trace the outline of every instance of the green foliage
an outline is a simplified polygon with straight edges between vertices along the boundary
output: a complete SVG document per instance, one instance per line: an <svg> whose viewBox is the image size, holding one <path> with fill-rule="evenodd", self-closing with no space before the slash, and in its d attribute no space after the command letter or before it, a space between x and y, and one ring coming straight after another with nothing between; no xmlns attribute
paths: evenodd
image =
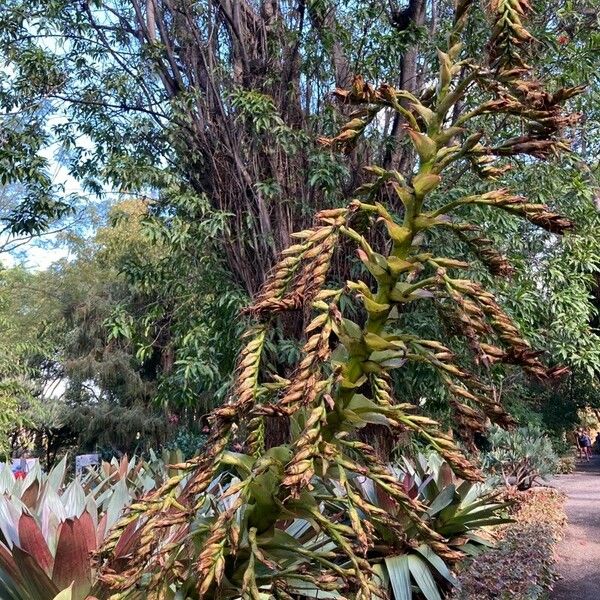
<svg viewBox="0 0 600 600"><path fill-rule="evenodd" d="M485 529L509 522L505 517L507 505L497 501L497 493L484 484L463 481L455 476L449 464L433 452L427 456L419 454L413 462L407 460L393 469L394 475L398 477L409 496L422 504L429 519L429 526L446 539L449 547L456 551L459 557L462 553L473 556L493 544L492 538L486 536ZM392 553L376 564L375 571L382 580L384 589L398 598L404 598L403 590L413 590L432 600L441 598L444 590L457 585L455 575L427 544L422 542L417 532L409 527L406 532L408 546L413 548L397 556ZM381 488L374 488L365 495L368 500L377 506L396 515L399 508ZM379 532L383 539L393 545L392 537L384 528Z"/></svg>
<svg viewBox="0 0 600 600"><path fill-rule="evenodd" d="M540 429L532 427L522 427L511 431L495 428L491 429L488 436L490 449L483 454L482 459L483 467L501 483L519 490L529 489L539 478L546 478L556 473L558 465L558 458L549 439Z"/></svg>
<svg viewBox="0 0 600 600"><path fill-rule="evenodd" d="M592 174L580 163L572 164L564 160L563 164L549 164L535 173L526 173L521 185L526 189L534 189L539 186L536 196L541 199L552 199L553 205L558 207L578 223L577 230L565 237L564 244L557 245L544 238L525 238L522 242L525 260L530 262L523 268L516 284L516 293L506 294L511 307L534 343L545 343L548 351L580 373L587 371L587 378L594 378L600 364L600 345L595 325L596 311L590 293L596 285L596 274L600 267L600 247L595 236L591 234L599 225L597 208L594 201L595 183Z"/></svg>
<svg viewBox="0 0 600 600"><path fill-rule="evenodd" d="M575 370L568 378L559 385L534 391L538 393L540 409L545 429L560 437L565 433L570 433L580 422L580 411L590 408L594 409L598 408L598 380L590 378L586 371L579 371Z"/></svg>
<svg viewBox="0 0 600 600"><path fill-rule="evenodd" d="M149 203L126 199L111 210L110 223L100 228L90 241L71 234L72 259L58 262L47 272L30 273L19 267L2 272L2 318L6 321L3 388L11 393L3 412L6 422L2 442L20 421L28 426L15 445L23 445L52 463L55 455L75 445L83 451L101 450L111 453L133 453L163 446L173 429L167 417L167 408L186 427L223 398L233 370L242 324L236 316L246 296L232 283L217 259L200 246L190 254L191 241L221 234L223 224L209 218L192 226L176 218L168 225L152 216ZM200 276L200 271L211 264L211 276ZM17 418L17 407L23 419Z"/></svg>
<svg viewBox="0 0 600 600"><path fill-rule="evenodd" d="M237 317L246 297L230 279L219 259L207 249L208 240L227 234L222 216L212 214L207 204L195 223L177 216L167 222L152 215L152 205L131 201L113 208L113 225L98 232L100 266L117 271L120 281L128 286L118 302L113 302L112 311L103 324L109 331L108 339L130 348L140 371L149 374L153 369L156 388L152 394L159 405L177 410L188 406L204 412L221 398L228 383L238 349L241 326ZM180 197L181 210L187 210L188 202L198 199Z"/></svg>
<svg viewBox="0 0 600 600"><path fill-rule="evenodd" d="M121 455L123 453L143 453L152 448L160 448L169 437L170 429L166 413L151 406L136 405L120 406L113 402L90 402L87 403L68 404L61 406L61 424L65 434L70 433L75 446L79 452L91 452L98 451L107 456Z"/></svg>
<svg viewBox="0 0 600 600"><path fill-rule="evenodd" d="M17 427L31 424L29 409L37 404L37 399L44 382L43 372L54 349L56 327L44 312L47 305L42 295L38 295L37 280L36 276L21 268L0 269L0 327L2 331L0 346L0 453L9 450L9 436ZM31 296L36 296L36 301L30 302Z"/></svg>
<svg viewBox="0 0 600 600"><path fill-rule="evenodd" d="M13 441L16 450L27 448L51 464L57 455L75 443L89 451L104 446L120 452L133 451L140 443L145 449L148 443L156 447L166 439L168 426L161 411L148 405L152 384L133 360L128 345L111 339L103 324L115 306L128 290L115 268L105 263L103 254L93 255L87 245L81 245L74 261L58 263L48 272L29 273L18 267L4 272L7 282L7 316L15 333L20 339L12 348L22 348L25 371L21 368L21 383L29 393L18 401L24 427ZM133 238L119 240L122 248ZM146 433L149 439L137 440L140 434ZM19 363L11 360L14 370Z"/></svg>
<svg viewBox="0 0 600 600"><path fill-rule="evenodd" d="M183 427L179 427L176 432L165 446L166 449L171 450L179 450L182 454L183 458L188 459L192 458L200 452L204 451L207 438L205 434L195 432Z"/></svg>
<svg viewBox="0 0 600 600"><path fill-rule="evenodd" d="M113 458L109 461L102 461L99 468L94 467L87 470L81 478L81 482L86 492L94 497L102 513L107 512L116 486L128 490L129 495L132 499L136 499L151 491L163 485L170 478L170 465L180 463L181 456L176 452L158 457L154 451L150 450L147 459L137 456L130 458L126 455L119 459Z"/></svg>
<svg viewBox="0 0 600 600"><path fill-rule="evenodd" d="M477 554L488 543L481 533L482 528L498 525L506 522L507 504L498 501L498 492L489 482L483 483L463 480L455 475L450 465L434 452L427 455L419 454L413 461L404 459L404 464L396 467L396 473L410 496L414 496L419 501L423 503L431 520L431 527L448 540L448 544L458 550L471 555Z"/></svg>
<svg viewBox="0 0 600 600"><path fill-rule="evenodd" d="M53 182L50 173L49 161L40 155L46 140L38 134L43 126L43 117L37 117L31 122L23 124L17 115L9 115L3 114L0 118L4 132L1 142L0 165L0 224L2 233L17 235L43 233L54 222L72 213L78 202L78 195L65 193L62 187ZM0 105L2 100L0 91Z"/></svg>
<svg viewBox="0 0 600 600"><path fill-rule="evenodd" d="M534 390L533 395L534 398L528 397L523 398L519 392L512 391L512 393L508 394L509 398L507 405L511 414L515 419L519 426L524 427L531 427L542 430L545 425L543 417L540 410L539 404L534 404L534 399L539 400L539 394L537 397Z"/></svg>

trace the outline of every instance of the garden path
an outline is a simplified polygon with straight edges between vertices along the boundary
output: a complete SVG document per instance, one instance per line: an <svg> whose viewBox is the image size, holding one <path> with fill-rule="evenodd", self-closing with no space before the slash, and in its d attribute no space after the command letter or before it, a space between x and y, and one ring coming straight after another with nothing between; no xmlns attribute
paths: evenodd
<svg viewBox="0 0 600 600"><path fill-rule="evenodd" d="M567 494L566 510L568 522L564 538L558 546L558 572L561 578L556 584L550 600L600 600L600 456L594 456L590 462L578 462L575 473L558 477L552 484Z"/></svg>

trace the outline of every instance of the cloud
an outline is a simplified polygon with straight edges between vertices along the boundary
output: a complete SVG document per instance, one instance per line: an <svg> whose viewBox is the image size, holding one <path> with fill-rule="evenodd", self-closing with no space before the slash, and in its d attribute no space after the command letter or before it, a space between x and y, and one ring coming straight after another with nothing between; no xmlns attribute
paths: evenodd
<svg viewBox="0 0 600 600"><path fill-rule="evenodd" d="M46 270L55 262L63 258L67 258L69 255L69 251L66 247L46 248L36 246L32 244L26 251L26 257L23 263L26 268L33 270Z"/></svg>

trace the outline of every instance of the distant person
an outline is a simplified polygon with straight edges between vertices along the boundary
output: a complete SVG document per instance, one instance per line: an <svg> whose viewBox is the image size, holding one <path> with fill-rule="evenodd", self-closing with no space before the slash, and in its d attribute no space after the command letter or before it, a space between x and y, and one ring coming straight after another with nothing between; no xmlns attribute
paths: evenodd
<svg viewBox="0 0 600 600"><path fill-rule="evenodd" d="M586 430L581 430L578 438L578 442L582 452L583 456L585 456L586 460L589 461L591 457L591 448L592 444L590 436Z"/></svg>
<svg viewBox="0 0 600 600"><path fill-rule="evenodd" d="M580 440L583 434L583 429L581 428L577 428L575 432L575 440L577 449L578 457L579 459L583 458L583 452L582 447L580 443Z"/></svg>
<svg viewBox="0 0 600 600"><path fill-rule="evenodd" d="M596 452L600 454L600 432L598 432L596 436L595 441Z"/></svg>

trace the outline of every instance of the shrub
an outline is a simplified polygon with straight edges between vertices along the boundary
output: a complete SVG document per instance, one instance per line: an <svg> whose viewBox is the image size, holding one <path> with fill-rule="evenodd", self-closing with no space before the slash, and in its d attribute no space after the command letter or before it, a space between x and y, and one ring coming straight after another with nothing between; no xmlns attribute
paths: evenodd
<svg viewBox="0 0 600 600"><path fill-rule="evenodd" d="M188 459L194 456L205 447L207 436L201 433L197 433L186 428L180 427L173 438L164 446L168 450L180 450L183 456L183 458Z"/></svg>
<svg viewBox="0 0 600 600"><path fill-rule="evenodd" d="M452 553L444 555L448 566L440 559L415 527L408 525L405 532L406 540L401 552L394 548L394 539L384 524L375 524L382 541L389 543L389 549L373 553L373 562L387 592L393 592L396 598L404 598L402 591L413 587L430 600L440 597L439 593L457 583L456 579L449 567L468 555L475 555L490 545L491 540L483 528L507 523L506 512L508 504L497 501L497 493L485 484L465 481L456 476L448 463L435 452L428 455L419 454L414 461L405 460L392 468L392 472L401 482L408 496L423 507L422 517L431 529L443 538ZM401 508L384 490L367 479L360 481L360 492L370 504L381 508L397 520L401 514Z"/></svg>
<svg viewBox="0 0 600 600"><path fill-rule="evenodd" d="M572 457L574 446L574 444L570 442L564 437L553 436L549 439L551 439L552 446L555 452L559 457L568 456Z"/></svg>
<svg viewBox="0 0 600 600"><path fill-rule="evenodd" d="M547 597L548 591L554 580L554 549L561 536L565 525L564 496L556 490L547 488L528 491L520 496L520 505L514 516L515 522L505 528L503 538L496 547L485 552L466 564L458 575L459 586L451 597L452 600L540 600Z"/></svg>
<svg viewBox="0 0 600 600"><path fill-rule="evenodd" d="M269 514L263 510L271 489L280 449L276 448L266 453L265 473L255 479L256 501L245 506L245 518L252 518L256 526L250 534L261 546L261 564L277 564L293 574L288 578L289 589L297 595L313 596L318 591L312 583L298 575L313 561L322 561L339 569L331 560L343 550L344 536L325 535L313 526L313 522L322 520L329 510L343 507L350 497L357 510L337 524L341 533L357 522L370 531L376 530L383 543L369 552L374 576L391 597L402 598L405 590L414 590L430 600L441 600L443 591L457 583L451 566L468 555L475 555L490 542L481 528L508 522L506 515L507 504L496 501L497 494L484 484L465 481L456 476L448 463L435 453L388 468L377 484L370 478L349 474L343 486L332 480L315 477L311 483L322 505L307 504L303 512L307 516L289 520L279 532L269 527ZM192 544L182 549L177 558L178 565L185 568L192 561L195 547L201 548L208 529L243 498L239 480L251 464L247 457L233 452L224 452L224 463L228 466L210 482L206 500L198 510L191 537ZM386 491L390 482L396 482L418 509L420 518L444 545L431 543L430 536L404 516L404 507ZM243 588L247 564L242 562L227 572L228 585L233 589ZM166 548L181 535L175 521L172 526L164 527L160 548ZM130 549L139 544L143 529L130 528L123 535L126 540L125 547ZM123 568L123 544L119 539L114 566ZM403 522L402 539L388 525L395 522ZM268 575L258 571L256 577L258 586ZM121 574L110 574L117 579Z"/></svg>
<svg viewBox="0 0 600 600"><path fill-rule="evenodd" d="M131 497L136 498L148 492L161 486L170 477L171 465L182 462L182 456L180 452L174 451L164 451L160 458L150 449L147 460L134 456L130 460L127 455L118 460L113 457L111 461L103 461L98 469L89 469L82 478L82 484L85 490L91 494L99 502L105 502L106 497L110 495L111 491L118 482L122 481L128 490ZM106 510L105 503L100 509Z"/></svg>
<svg viewBox="0 0 600 600"><path fill-rule="evenodd" d="M557 465L556 472L558 474L569 474L574 472L576 464L574 456L564 456L559 458Z"/></svg>
<svg viewBox="0 0 600 600"><path fill-rule="evenodd" d="M487 483L466 481L456 476L447 462L435 452L428 455L419 454L414 461L405 460L403 466L396 468L396 472L409 496L421 503L425 507L429 526L447 540L448 546L465 554L476 554L482 545L487 546L482 529L488 526L496 526L511 521L506 517L509 504L498 500L498 491Z"/></svg>
<svg viewBox="0 0 600 600"><path fill-rule="evenodd" d="M65 600L85 600L94 584L96 577L91 555L108 535L112 527L132 502L168 479L166 465L155 457L151 463L125 457L120 460L102 464L98 471L90 471L82 478L66 482L66 457L47 474L43 473L38 462L22 481L15 478L8 464L0 464L0 597L4 600L52 600L63 590L71 586L70 591L65 593ZM125 538L119 548L126 547Z"/></svg>
<svg viewBox="0 0 600 600"><path fill-rule="evenodd" d="M513 487L519 490L529 489L539 478L544 478L557 472L558 460L549 438L539 429L534 427L525 427L512 430L506 430L496 427L490 430L489 437L490 449L483 454L482 460L483 466L490 474L508 487Z"/></svg>

